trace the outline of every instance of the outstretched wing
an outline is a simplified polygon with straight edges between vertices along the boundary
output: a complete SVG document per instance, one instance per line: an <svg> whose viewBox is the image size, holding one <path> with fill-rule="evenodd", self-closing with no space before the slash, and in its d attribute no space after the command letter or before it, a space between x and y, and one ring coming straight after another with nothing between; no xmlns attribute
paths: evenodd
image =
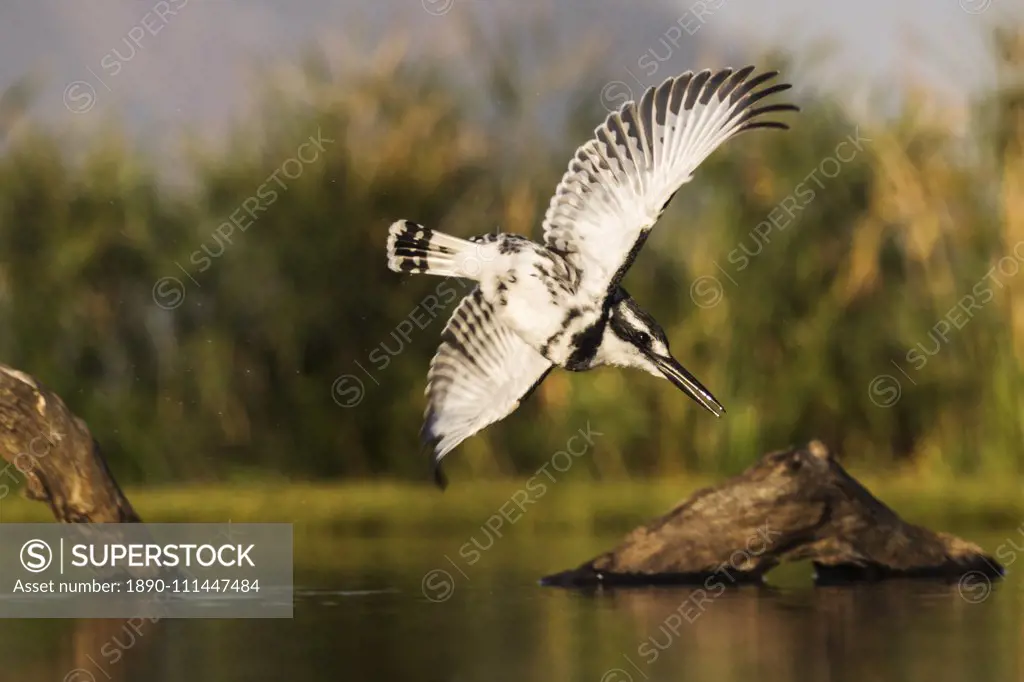
<svg viewBox="0 0 1024 682"><path fill-rule="evenodd" d="M467 438L514 411L552 368L552 363L523 341L520 337L494 317L492 308L477 287L459 304L442 333L442 342L430 365L426 393L428 401L421 437L432 450L435 480L440 487L446 487L441 467L442 458Z"/></svg>
<svg viewBox="0 0 1024 682"><path fill-rule="evenodd" d="M764 119L764 114L799 110L792 104L753 106L767 96L790 88L787 83L763 87L777 72L765 72L752 77L753 65L734 72L730 69L682 74L646 91L639 104L628 102L595 130L595 137L577 150L550 203L543 224L545 245L567 257L582 273L581 288L598 298L617 286L674 193L692 178L692 173L716 148L739 133L756 128L789 128L785 123Z"/></svg>

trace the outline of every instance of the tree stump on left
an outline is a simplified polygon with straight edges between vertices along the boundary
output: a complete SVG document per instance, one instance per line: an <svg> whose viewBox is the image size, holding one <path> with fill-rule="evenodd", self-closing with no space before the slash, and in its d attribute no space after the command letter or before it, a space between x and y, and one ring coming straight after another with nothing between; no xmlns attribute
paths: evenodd
<svg viewBox="0 0 1024 682"><path fill-rule="evenodd" d="M58 521L68 523L108 523L141 521L115 480L96 441L84 421L74 415L60 398L31 376L0 363L0 457L8 463L0 474L0 500L23 480L25 497L47 503Z"/></svg>

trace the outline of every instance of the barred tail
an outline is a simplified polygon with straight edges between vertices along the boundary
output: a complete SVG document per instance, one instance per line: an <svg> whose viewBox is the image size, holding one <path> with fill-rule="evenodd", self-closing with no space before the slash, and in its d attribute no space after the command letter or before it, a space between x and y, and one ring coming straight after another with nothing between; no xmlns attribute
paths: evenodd
<svg viewBox="0 0 1024 682"><path fill-rule="evenodd" d="M481 244L454 237L425 227L407 220L399 220L391 225L387 244L388 266L392 271L400 272L424 273L434 275L475 279L481 274L477 251Z"/></svg>

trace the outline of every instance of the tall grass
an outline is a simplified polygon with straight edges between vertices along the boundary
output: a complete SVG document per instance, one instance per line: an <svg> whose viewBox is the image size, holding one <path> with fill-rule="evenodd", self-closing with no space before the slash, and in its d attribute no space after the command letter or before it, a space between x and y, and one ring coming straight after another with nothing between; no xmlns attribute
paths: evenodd
<svg viewBox="0 0 1024 682"><path fill-rule="evenodd" d="M425 277L398 277L386 269L383 256L387 225L403 216L462 236L500 229L535 236L549 197L571 153L605 114L598 97L603 80L584 59L562 67L543 86L518 80L514 54L493 50L481 84L453 77L443 62L416 57L390 42L357 69L313 58L301 72L270 84L258 117L240 123L219 148L191 145L190 191L171 188L157 164L115 132L91 139L83 158L72 157L60 132L29 121L10 130L0 162L0 359L39 376L87 420L124 479L154 482L276 475L294 478L383 476L422 479L427 467L416 446L426 369L446 317L464 285ZM790 133L752 133L718 151L679 194L624 284L666 327L674 352L728 406L727 418L714 421L665 382L622 370L551 374L527 405L452 455L450 467L483 476L533 472L588 422L600 434L585 463L595 477L733 472L762 451L817 436L865 466L906 465L928 472L1019 476L1024 468L1021 387L1024 351L1024 112L1024 32L1002 31L991 43L1004 72L999 90L972 107L968 127L908 96L900 115L884 121L856 121L836 102L805 94ZM230 244L215 233L306 140L318 136L330 142ZM559 91L571 106L555 116L535 114L537 90ZM348 408L353 384L334 384L344 374L363 382L359 404ZM181 305L168 306L168 276L184 286ZM446 303L442 314L424 314L429 296Z"/></svg>

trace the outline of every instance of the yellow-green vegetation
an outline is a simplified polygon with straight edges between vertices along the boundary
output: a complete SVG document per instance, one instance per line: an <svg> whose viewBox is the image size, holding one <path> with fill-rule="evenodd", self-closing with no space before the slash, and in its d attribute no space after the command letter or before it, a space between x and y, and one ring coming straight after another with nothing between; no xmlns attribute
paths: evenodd
<svg viewBox="0 0 1024 682"><path fill-rule="evenodd" d="M504 515L503 525L523 534L570 531L584 535L623 532L664 513L693 492L718 481L702 476L670 479L601 481L573 480L548 484L542 492L525 479L495 480L459 480L443 493L428 485L404 482L293 484L256 483L132 488L125 490L136 509L146 522L293 522L297 534L342 533L377 534L470 533L481 529L491 516ZM924 478L909 473L880 477L861 471L858 478L878 497L910 521L946 529L979 527L1012 528L1024 523L1024 483L1008 479L993 481ZM13 496L3 500L0 515L1 522L46 522L53 519L45 505Z"/></svg>
<svg viewBox="0 0 1024 682"><path fill-rule="evenodd" d="M269 84L257 118L240 122L220 147L191 145L187 190L168 183L155 159L114 131L84 141L26 119L8 129L0 157L0 359L40 377L90 424L120 480L148 485L221 482L278 474L289 479L377 478L424 480L427 466L417 450L426 370L444 319L463 285L426 277L398 277L384 266L387 225L405 217L463 236L501 229L535 236L548 199L570 155L605 114L598 94L607 78L579 60L552 59L549 87L571 105L562 116L519 78L514 50L477 50L485 80L467 83L462 69L387 46L355 68L341 69L314 58L302 72ZM1024 37L1005 30L992 43L1001 68L996 92L955 114L909 92L892 116L858 120L826 97L804 90L790 132L751 132L714 155L677 197L624 284L666 327L675 354L727 405L728 417L715 421L662 380L617 370L551 375L522 408L450 457L462 479L532 474L586 424L602 434L585 460L595 478L658 477L658 483L604 483L551 495L550 510L523 523L582 522L659 512L683 493L690 472L712 477L740 470L762 452L818 436L862 467L903 466L932 478L984 476L983 488L960 483L933 499L971 500L980 510L1008 502L988 489L1024 472L1024 164ZM459 521L493 513L494 500L516 484L466 485L445 497L395 483L372 486L238 486L140 491L135 499L144 518L292 518L347 523ZM314 161L277 173L311 136L321 144ZM447 303L444 314L431 317L422 304L430 295ZM794 63L772 57L760 63L797 73ZM10 111L20 91L4 98L5 123L17 119ZM362 382L362 392L334 381L345 374Z"/></svg>

